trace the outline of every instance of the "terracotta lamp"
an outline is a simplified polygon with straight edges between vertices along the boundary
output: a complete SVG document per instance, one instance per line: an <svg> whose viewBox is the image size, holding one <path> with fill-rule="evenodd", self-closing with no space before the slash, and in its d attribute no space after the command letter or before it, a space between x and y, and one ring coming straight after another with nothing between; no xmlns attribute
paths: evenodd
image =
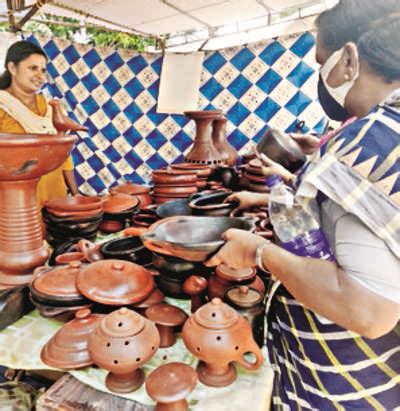
<svg viewBox="0 0 400 411"><path fill-rule="evenodd" d="M156 326L150 321L135 312L124 307L106 316L100 320L96 328L89 338L89 352L94 363L103 368L109 371L105 382L108 389L115 392L122 393L126 393L131 392L139 388L144 383L144 374L140 366L148 361L155 353L159 347L160 339Z"/></svg>
<svg viewBox="0 0 400 411"><path fill-rule="evenodd" d="M205 303L206 299L205 298L205 291L208 285L208 281L204 277L196 275L193 275L187 278L183 284L183 291L187 294L191 296L191 312L194 312Z"/></svg>
<svg viewBox="0 0 400 411"><path fill-rule="evenodd" d="M75 137L71 136L41 134L22 134L0 133L0 277L0 283L6 286L10 286L28 283L31 278L34 268L41 265L47 260L49 252L47 247L43 243L41 220L36 201L36 190L39 178L60 166L67 157L75 141Z"/></svg>
<svg viewBox="0 0 400 411"><path fill-rule="evenodd" d="M88 128L77 123L68 117L64 112L61 106L60 101L56 99L49 100L49 105L53 107L52 120L54 126L58 132L71 132L84 131L88 131Z"/></svg>
<svg viewBox="0 0 400 411"><path fill-rule="evenodd" d="M186 398L193 390L197 383L197 374L195 370L187 364L177 362L173 362L161 366L149 374L146 380L146 390L149 396L157 403L154 411L187 411L189 408Z"/></svg>
<svg viewBox="0 0 400 411"><path fill-rule="evenodd" d="M175 306L164 303L159 304L150 306L145 313L147 318L155 323L159 332L160 336L160 347L164 347L163 348L172 346L176 342L176 338L174 330L177 327L181 326L187 319L187 314L181 309Z"/></svg>

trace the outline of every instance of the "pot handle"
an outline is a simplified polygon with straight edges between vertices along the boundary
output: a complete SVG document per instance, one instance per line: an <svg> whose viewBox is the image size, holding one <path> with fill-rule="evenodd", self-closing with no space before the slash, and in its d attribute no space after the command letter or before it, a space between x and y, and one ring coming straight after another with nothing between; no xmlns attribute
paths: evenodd
<svg viewBox="0 0 400 411"><path fill-rule="evenodd" d="M174 256L173 252L169 250L165 243L159 241L155 239L155 234L152 232L147 232L143 234L142 233L141 238L142 242L145 247L150 249L151 251L158 252L162 254L170 256Z"/></svg>
<svg viewBox="0 0 400 411"><path fill-rule="evenodd" d="M122 231L122 236L126 237L131 236L141 236L148 232L148 228L142 227L128 227Z"/></svg>
<svg viewBox="0 0 400 411"><path fill-rule="evenodd" d="M257 369L263 364L264 360L261 351L258 346L254 343L252 343L249 349L246 350L242 352L242 354L239 359L236 360L237 364L238 363L246 369L252 371L256 370ZM246 353L251 353L255 355L256 359L255 363L248 362L244 357L245 352Z"/></svg>

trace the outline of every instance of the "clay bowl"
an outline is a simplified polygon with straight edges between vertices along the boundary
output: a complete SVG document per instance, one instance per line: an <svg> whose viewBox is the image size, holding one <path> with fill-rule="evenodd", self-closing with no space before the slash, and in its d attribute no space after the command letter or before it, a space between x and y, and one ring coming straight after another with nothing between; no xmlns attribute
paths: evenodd
<svg viewBox="0 0 400 411"><path fill-rule="evenodd" d="M170 217L157 222L150 227L148 232L141 236L144 245L152 251L158 253L176 257L193 262L200 261L205 261L208 257L219 249L224 243L220 236L229 228L237 228L252 231L255 227L254 219L227 217L207 217L181 216L179 217Z"/></svg>
<svg viewBox="0 0 400 411"><path fill-rule="evenodd" d="M52 214L47 211L46 208L42 208L42 213L43 219L47 221L45 222L50 222L58 224L72 225L76 224L93 223L99 221L101 221L103 214L103 212L91 217L80 217L76 218L70 217L59 217Z"/></svg>
<svg viewBox="0 0 400 411"><path fill-rule="evenodd" d="M186 170L198 172L197 173L198 178L203 178L207 179L211 174L213 170L213 167L208 165L197 164L189 163L178 163L180 164L175 164L171 165L171 168L177 170Z"/></svg>
<svg viewBox="0 0 400 411"><path fill-rule="evenodd" d="M291 172L295 172L306 162L306 157L297 142L292 139L288 134L283 133L276 129L269 129L262 137L257 145L257 151L264 154L272 160L282 165Z"/></svg>
<svg viewBox="0 0 400 411"><path fill-rule="evenodd" d="M135 226L144 227L148 227L152 224L158 219L156 215L154 214L144 214L140 213L135 215L132 218L132 225Z"/></svg>
<svg viewBox="0 0 400 411"><path fill-rule="evenodd" d="M189 199L178 199L170 201L165 202L159 205L156 210L157 217L164 218L174 216L186 216L192 214L192 210L189 206Z"/></svg>
<svg viewBox="0 0 400 411"><path fill-rule="evenodd" d="M87 197L78 195L73 197L61 198L50 200L45 202L45 207L52 210L65 211L74 211L72 212L80 211L97 210L101 208L104 200L99 197Z"/></svg>
<svg viewBox="0 0 400 411"><path fill-rule="evenodd" d="M230 191L227 192L219 192L201 196L202 197L192 200L189 204L189 206L192 210L193 215L216 216L227 216L238 206L237 202L223 202L231 193Z"/></svg>
<svg viewBox="0 0 400 411"><path fill-rule="evenodd" d="M106 197L103 205L104 212L108 214L117 214L138 208L139 204L139 199L134 196L117 192Z"/></svg>
<svg viewBox="0 0 400 411"><path fill-rule="evenodd" d="M124 229L125 228L125 224L123 222L114 220L106 220L101 223L99 227L100 231L104 232L105 233L115 233Z"/></svg>
<svg viewBox="0 0 400 411"><path fill-rule="evenodd" d="M73 261L78 261L82 262L86 261L85 258L84 254L81 252L75 251L77 252L70 252L62 254L56 256L55 261L56 265L64 265L68 264Z"/></svg>
<svg viewBox="0 0 400 411"><path fill-rule="evenodd" d="M190 170L185 171L183 170L176 170L169 168L170 169L158 170L154 170L152 174L152 178L155 185L171 185L178 186L176 185L182 186L187 185L191 186L196 185L197 181L197 172Z"/></svg>
<svg viewBox="0 0 400 411"><path fill-rule="evenodd" d="M177 186L158 185L154 187L153 194L157 196L158 195L166 195L171 196L175 195L184 196L188 196L196 192L197 192L197 185L189 186Z"/></svg>
<svg viewBox="0 0 400 411"><path fill-rule="evenodd" d="M117 186L110 189L110 193L121 193L126 194L137 197L140 202L140 208L142 209L148 205L152 204L152 198L150 194L151 187L143 185L140 185L129 182Z"/></svg>
<svg viewBox="0 0 400 411"><path fill-rule="evenodd" d="M152 259L152 255L150 251L144 247L144 246L139 236L131 236L130 237L120 238L111 240L102 244L100 250L105 259L114 259L123 260L127 261L134 262L140 265L147 265L151 263Z"/></svg>

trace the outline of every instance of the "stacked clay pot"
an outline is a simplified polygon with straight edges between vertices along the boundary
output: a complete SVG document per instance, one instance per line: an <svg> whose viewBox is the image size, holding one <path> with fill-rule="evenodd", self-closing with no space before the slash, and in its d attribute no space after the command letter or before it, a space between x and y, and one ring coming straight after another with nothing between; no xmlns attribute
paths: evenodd
<svg viewBox="0 0 400 411"><path fill-rule="evenodd" d="M179 170L168 167L168 168L153 171L152 177L153 181L153 198L155 203L160 204L172 200L183 198L187 198L197 192L198 188L198 181L197 172L194 170Z"/></svg>
<svg viewBox="0 0 400 411"><path fill-rule="evenodd" d="M199 190L204 189L207 185L207 181L209 177L212 173L213 171L213 167L208 165L188 163L177 163L179 164L175 164L171 165L171 168L177 170L189 171L193 171L197 172L197 186Z"/></svg>
<svg viewBox="0 0 400 411"><path fill-rule="evenodd" d="M152 202L152 198L150 193L151 189L149 186L141 185L130 182L127 182L116 186L110 189L110 193L121 193L130 195L135 197L139 199L140 203L139 206L141 210L149 206Z"/></svg>
<svg viewBox="0 0 400 411"><path fill-rule="evenodd" d="M85 238L91 240L95 239L100 225L102 221L103 213L103 200L98 197L75 196L50 200L46 202L42 210L42 214L43 220L46 226L46 240L54 247L68 240L73 240L81 238Z"/></svg>
<svg viewBox="0 0 400 411"><path fill-rule="evenodd" d="M258 192L264 193L269 191L269 190L265 183L265 177L262 172L262 165L260 159L251 159L246 165L243 172L243 176L245 180L246 187L249 191Z"/></svg>

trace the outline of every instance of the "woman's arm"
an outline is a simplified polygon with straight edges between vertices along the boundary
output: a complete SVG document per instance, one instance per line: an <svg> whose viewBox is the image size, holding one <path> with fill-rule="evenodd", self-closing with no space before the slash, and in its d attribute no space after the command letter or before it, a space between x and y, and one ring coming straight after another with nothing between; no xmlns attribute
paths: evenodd
<svg viewBox="0 0 400 411"><path fill-rule="evenodd" d="M73 170L63 170L63 174L65 182L68 188L72 195L77 195L78 193L78 187L77 187L75 178Z"/></svg>

